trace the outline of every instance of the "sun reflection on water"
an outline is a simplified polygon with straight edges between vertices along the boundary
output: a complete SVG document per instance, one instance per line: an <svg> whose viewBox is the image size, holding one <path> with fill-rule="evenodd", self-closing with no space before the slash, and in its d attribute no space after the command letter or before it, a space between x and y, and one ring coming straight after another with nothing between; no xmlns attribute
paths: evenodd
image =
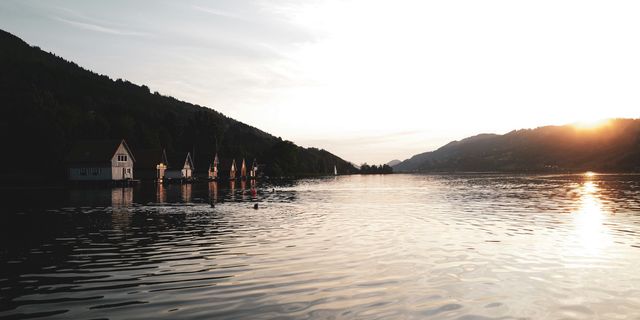
<svg viewBox="0 0 640 320"><path fill-rule="evenodd" d="M599 198L599 190L598 186L592 179L594 175L585 175L587 180L579 187L578 191L581 195L580 200L580 205L577 211L573 212L573 220L575 227L575 231L576 241L578 245L577 253L585 255L597 255L604 249L611 244L611 236L608 229L605 224L607 217L606 213Z"/></svg>

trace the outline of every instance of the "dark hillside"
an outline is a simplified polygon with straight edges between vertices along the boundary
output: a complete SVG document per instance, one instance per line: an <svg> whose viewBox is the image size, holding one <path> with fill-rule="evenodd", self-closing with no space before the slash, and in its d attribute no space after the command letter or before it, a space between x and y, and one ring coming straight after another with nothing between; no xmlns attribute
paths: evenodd
<svg viewBox="0 0 640 320"><path fill-rule="evenodd" d="M252 159L256 158L264 164L267 175L332 174L335 163L345 173L358 171L352 165L330 153L322 150L303 148L230 118L212 109L177 100L173 98L150 92L148 87L134 84L125 80L113 80L108 77L91 72L73 63L29 45L17 37L0 30L0 132L6 152L0 163L0 173L5 179L12 176L19 180L32 179L63 179L66 173L64 159L73 144L78 140L95 139L126 139L135 154L135 150L165 147L170 151L195 151L195 161L206 161L205 156L214 153L217 145L220 156Z"/></svg>

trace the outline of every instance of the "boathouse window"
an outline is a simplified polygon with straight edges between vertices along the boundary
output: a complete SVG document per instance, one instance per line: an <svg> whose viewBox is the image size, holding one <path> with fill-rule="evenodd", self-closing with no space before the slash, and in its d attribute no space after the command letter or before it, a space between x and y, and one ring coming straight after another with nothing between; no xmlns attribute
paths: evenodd
<svg viewBox="0 0 640 320"><path fill-rule="evenodd" d="M80 175L82 176L86 176L87 174L87 168L80 168Z"/></svg>
<svg viewBox="0 0 640 320"><path fill-rule="evenodd" d="M127 160L127 155L117 155L117 161L122 162L126 162Z"/></svg>
<svg viewBox="0 0 640 320"><path fill-rule="evenodd" d="M97 176L98 175L100 170L98 169L100 168L93 168L92 170L92 174L93 176Z"/></svg>

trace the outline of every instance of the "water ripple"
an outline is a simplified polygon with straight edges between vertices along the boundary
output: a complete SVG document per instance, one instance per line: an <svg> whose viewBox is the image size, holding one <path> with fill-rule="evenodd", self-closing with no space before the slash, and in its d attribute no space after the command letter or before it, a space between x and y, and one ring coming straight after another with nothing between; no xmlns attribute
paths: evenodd
<svg viewBox="0 0 640 320"><path fill-rule="evenodd" d="M0 251L0 319L38 318L171 319L178 318L281 319L356 318L379 319L439 319L640 318L640 277L635 268L640 262L640 178L630 175L598 175L592 178L579 175L394 175L390 176L356 176L302 180L270 185L238 182L233 185L204 184L159 186L143 185L135 188L70 190L40 197L47 206L22 206L5 214Z"/></svg>

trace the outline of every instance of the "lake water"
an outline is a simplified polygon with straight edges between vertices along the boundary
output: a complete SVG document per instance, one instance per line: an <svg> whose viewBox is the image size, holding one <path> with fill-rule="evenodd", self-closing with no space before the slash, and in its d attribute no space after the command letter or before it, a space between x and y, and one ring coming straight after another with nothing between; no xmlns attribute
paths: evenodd
<svg viewBox="0 0 640 320"><path fill-rule="evenodd" d="M153 184L121 189L89 188L84 189L4 192L0 257L0 318L95 319L340 319L344 318L391 319L509 319L514 318L549 319L638 319L640 315L640 177L632 175L388 175L384 176L345 176L295 181L279 185L237 183L231 191L229 183L157 186Z"/></svg>

